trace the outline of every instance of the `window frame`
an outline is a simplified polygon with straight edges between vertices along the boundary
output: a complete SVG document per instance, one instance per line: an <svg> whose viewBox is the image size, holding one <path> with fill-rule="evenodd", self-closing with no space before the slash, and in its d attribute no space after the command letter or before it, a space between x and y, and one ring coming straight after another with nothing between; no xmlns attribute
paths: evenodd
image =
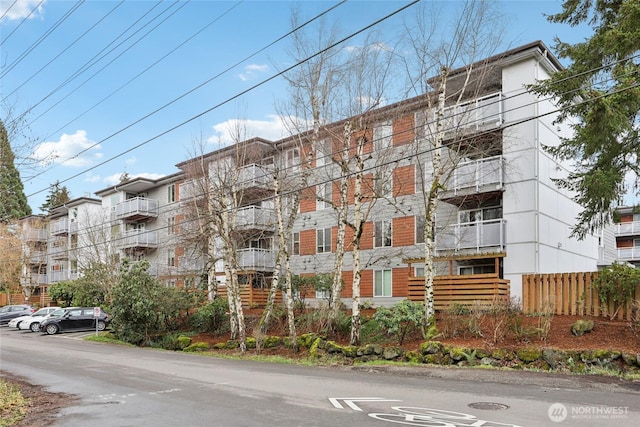
<svg viewBox="0 0 640 427"><path fill-rule="evenodd" d="M316 229L316 253L318 254L327 253L331 253L332 244L331 237L331 230L332 232L331 226L327 228L322 228Z"/></svg>
<svg viewBox="0 0 640 427"><path fill-rule="evenodd" d="M373 292L373 297L393 297L393 290L392 269L374 269ZM380 284L379 280L383 280Z"/></svg>
<svg viewBox="0 0 640 427"><path fill-rule="evenodd" d="M381 220L374 222L374 248L378 248L393 247L393 239L392 220Z"/></svg>

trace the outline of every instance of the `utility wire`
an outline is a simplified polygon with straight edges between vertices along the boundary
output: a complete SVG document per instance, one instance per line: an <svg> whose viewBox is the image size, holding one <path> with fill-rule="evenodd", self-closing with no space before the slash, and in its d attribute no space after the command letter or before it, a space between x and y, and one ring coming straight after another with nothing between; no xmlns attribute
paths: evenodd
<svg viewBox="0 0 640 427"><path fill-rule="evenodd" d="M65 13L58 21L27 49L10 65L0 74L0 80L4 77L12 70L25 58L41 43L63 23L83 4L84 4L85 0L80 0L74 4L70 10Z"/></svg>
<svg viewBox="0 0 640 427"><path fill-rule="evenodd" d="M19 24L14 28L8 36L4 37L0 41L0 47L7 41L8 41L13 34L30 18L33 13L39 9L42 4L43 4L44 0L41 0L35 8L31 10L29 14L23 18ZM16 4L17 0L15 0L13 4L10 7L5 13L3 16L4 17L15 4Z"/></svg>
<svg viewBox="0 0 640 427"><path fill-rule="evenodd" d="M32 79L40 73L47 67L50 65L85 36L92 30L98 26L102 22L118 8L124 4L124 0L122 0L88 29L78 37L70 44L63 50L61 51L54 57L28 78L0 101L0 103L6 100L17 91L22 88L25 84L29 83Z"/></svg>

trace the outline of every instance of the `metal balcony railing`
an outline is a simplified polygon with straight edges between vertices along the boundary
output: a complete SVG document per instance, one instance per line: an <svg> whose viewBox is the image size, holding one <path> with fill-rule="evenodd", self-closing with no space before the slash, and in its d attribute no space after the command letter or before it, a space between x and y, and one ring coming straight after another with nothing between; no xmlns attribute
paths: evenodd
<svg viewBox="0 0 640 427"><path fill-rule="evenodd" d="M476 222L454 224L446 227L443 231L438 234L436 238L436 251L443 251L474 250L480 251L484 248L497 248L501 250L505 249L505 231L506 221L503 219L496 219Z"/></svg>
<svg viewBox="0 0 640 427"><path fill-rule="evenodd" d="M623 261L633 261L640 260L640 247L632 247L628 248L621 248L617 249L617 259Z"/></svg>
<svg viewBox="0 0 640 427"><path fill-rule="evenodd" d="M157 248L158 244L158 233L155 231L129 231L123 235L118 238L117 243L117 247L121 249L140 247L141 248Z"/></svg>
<svg viewBox="0 0 640 427"><path fill-rule="evenodd" d="M635 221L631 222L627 222L617 223L616 222L614 231L616 236L627 236L640 235L640 221Z"/></svg>
<svg viewBox="0 0 640 427"><path fill-rule="evenodd" d="M159 210L159 203L157 200L139 197L137 197L118 203L116 206L116 219L137 219L157 217Z"/></svg>
<svg viewBox="0 0 640 427"><path fill-rule="evenodd" d="M273 209L264 208L259 206L246 206L248 207L239 208L236 212L236 227L243 229L259 229L264 230L273 228L275 223L275 213Z"/></svg>
<svg viewBox="0 0 640 427"><path fill-rule="evenodd" d="M503 123L503 106L502 93L498 92L445 108L443 120L444 120L445 133L466 132L476 132L500 127Z"/></svg>
<svg viewBox="0 0 640 427"><path fill-rule="evenodd" d="M271 187L271 181L272 171L270 167L255 164L251 164L240 168L238 172L238 180L237 185L239 189L262 188L266 189Z"/></svg>
<svg viewBox="0 0 640 427"><path fill-rule="evenodd" d="M485 186L492 185L494 189L497 186L501 187L503 183L503 168L504 160L502 156L491 157L459 163L454 172L451 186L448 190L456 193L461 190L470 189L478 191Z"/></svg>
<svg viewBox="0 0 640 427"><path fill-rule="evenodd" d="M238 265L241 270L270 270L274 268L275 264L275 251L266 249L250 248L238 250L237 253Z"/></svg>

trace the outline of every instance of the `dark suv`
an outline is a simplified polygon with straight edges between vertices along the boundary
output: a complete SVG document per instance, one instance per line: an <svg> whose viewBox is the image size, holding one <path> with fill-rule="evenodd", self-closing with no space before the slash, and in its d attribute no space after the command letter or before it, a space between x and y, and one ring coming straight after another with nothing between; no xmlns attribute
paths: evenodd
<svg viewBox="0 0 640 427"><path fill-rule="evenodd" d="M28 305L8 305L6 306L0 307L0 325L4 325L8 324L11 319L25 315L31 315L35 310L34 308Z"/></svg>
<svg viewBox="0 0 640 427"><path fill-rule="evenodd" d="M94 307L70 307L64 309L64 312L59 316L47 318L40 323L40 331L52 335L60 332L81 331L96 330L101 331L106 328L110 321L109 315L100 308L98 318L94 314Z"/></svg>

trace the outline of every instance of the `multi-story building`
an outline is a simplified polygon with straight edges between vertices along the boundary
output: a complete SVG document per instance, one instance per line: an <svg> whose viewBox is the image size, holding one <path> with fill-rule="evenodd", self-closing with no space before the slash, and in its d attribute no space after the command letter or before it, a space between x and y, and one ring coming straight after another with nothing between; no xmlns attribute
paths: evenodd
<svg viewBox="0 0 640 427"><path fill-rule="evenodd" d="M613 231L615 238L615 259L619 262L624 262L635 265L637 269L640 268L640 209L637 207L622 207L617 210L617 216L613 225Z"/></svg>
<svg viewBox="0 0 640 427"><path fill-rule="evenodd" d="M436 273L443 276L483 275L511 283L511 296L520 297L522 274L595 270L611 258L602 235L579 240L569 236L580 208L566 191L557 187L552 179L564 177L570 170L544 150L570 134L570 126L553 124L556 114L554 104L527 91L526 86L551 75L562 66L541 42L534 42L474 64L471 76L463 69L449 71L447 103L439 107L431 93L323 126L319 135L305 132L274 142L255 137L177 164L180 172L157 180L135 178L96 192L106 217L103 221L120 257L149 260L152 274L172 285L207 277L223 286L231 273L237 275L239 283L256 288L269 286L276 264L278 237L275 209L279 201L285 218L289 216L296 194L300 202L288 239L291 273L301 275L334 273L342 183L347 184L348 222L354 219L354 164L347 173L338 164L340 153L353 152L359 143L362 149L363 221L361 240L361 296L375 305L391 304L408 296L410 277L424 274L426 201L434 175L440 180L434 219ZM49 219L49 236L60 237L60 245L49 245L48 274L64 261L67 271L74 272L74 264L63 248L73 247L71 230L63 231L68 212L53 212ZM344 284L343 298L350 298L354 260L350 245L354 231L347 227L342 276ZM342 136L346 124L357 124L347 147ZM442 168L435 170L438 152ZM321 291L315 297L326 298Z"/></svg>
<svg viewBox="0 0 640 427"><path fill-rule="evenodd" d="M184 176L181 172L158 179L134 178L96 192L102 200L102 208L108 213L104 223L108 224L109 234L107 240L111 246L110 250L119 259L127 258L133 261L148 260L150 267L149 272L170 286L183 285L186 278L200 276L204 267L197 262L200 258L197 254L186 258L184 248L187 237L177 231L181 214L179 202L179 185Z"/></svg>

